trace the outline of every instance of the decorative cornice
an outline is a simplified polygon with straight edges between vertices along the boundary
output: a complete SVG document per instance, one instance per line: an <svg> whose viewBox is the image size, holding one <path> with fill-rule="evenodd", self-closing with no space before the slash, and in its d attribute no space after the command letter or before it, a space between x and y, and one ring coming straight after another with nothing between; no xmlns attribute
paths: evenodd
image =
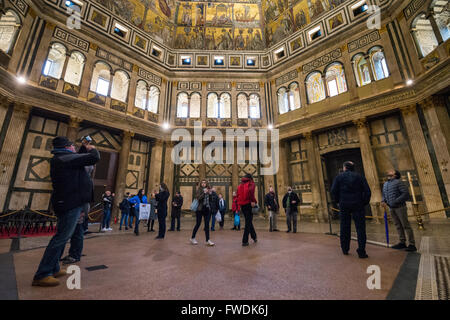
<svg viewBox="0 0 450 320"><path fill-rule="evenodd" d="M400 108L400 110L404 116L405 116L416 113L416 105L412 104L414 105L410 105L406 106Z"/></svg>

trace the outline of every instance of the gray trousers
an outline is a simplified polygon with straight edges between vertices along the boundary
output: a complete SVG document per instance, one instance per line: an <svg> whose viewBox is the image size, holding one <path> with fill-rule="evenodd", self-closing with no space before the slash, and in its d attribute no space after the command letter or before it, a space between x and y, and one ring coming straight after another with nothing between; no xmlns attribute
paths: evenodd
<svg viewBox="0 0 450 320"><path fill-rule="evenodd" d="M398 208L390 208L390 212L397 230L400 240L400 242L406 244L406 237L407 234L409 244L411 245L415 245L415 243L414 234L407 217L407 208L408 207L405 206Z"/></svg>
<svg viewBox="0 0 450 320"><path fill-rule="evenodd" d="M278 212L269 210L270 227L270 230L277 229L277 220Z"/></svg>
<svg viewBox="0 0 450 320"><path fill-rule="evenodd" d="M286 214L287 226L289 231L292 230L291 227L292 224L293 230L295 233L297 230L297 216L298 212L296 211L292 211L290 208L286 208Z"/></svg>

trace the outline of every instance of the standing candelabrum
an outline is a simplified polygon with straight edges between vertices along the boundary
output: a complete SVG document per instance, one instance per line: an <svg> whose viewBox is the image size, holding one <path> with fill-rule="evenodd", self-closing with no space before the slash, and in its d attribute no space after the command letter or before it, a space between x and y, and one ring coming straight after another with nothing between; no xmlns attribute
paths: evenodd
<svg viewBox="0 0 450 320"><path fill-rule="evenodd" d="M417 222L419 230L424 230L424 227L422 218L419 211L419 205L417 202L416 197L414 191L412 180L410 172L407 172L408 179L411 191L411 193L413 200L413 211L416 217Z"/></svg>

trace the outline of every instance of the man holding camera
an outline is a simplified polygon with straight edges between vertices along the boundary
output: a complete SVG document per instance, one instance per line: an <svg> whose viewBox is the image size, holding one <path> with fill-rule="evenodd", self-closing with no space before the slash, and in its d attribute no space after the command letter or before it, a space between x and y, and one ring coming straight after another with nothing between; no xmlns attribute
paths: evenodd
<svg viewBox="0 0 450 320"><path fill-rule="evenodd" d="M93 197L93 188L92 181L84 167L96 164L100 160L100 155L93 145L83 139L83 145L86 147L87 153L76 153L74 144L65 137L59 136L52 140L53 147L52 154L54 155L50 162L50 174L52 182L53 190L51 197L51 203L54 211L57 217L57 231L50 241L45 251L32 283L33 286L55 286L59 285L58 277L66 275L66 270L60 269L59 260L61 257L67 242L72 236L74 232L81 213L85 204L91 202Z"/></svg>

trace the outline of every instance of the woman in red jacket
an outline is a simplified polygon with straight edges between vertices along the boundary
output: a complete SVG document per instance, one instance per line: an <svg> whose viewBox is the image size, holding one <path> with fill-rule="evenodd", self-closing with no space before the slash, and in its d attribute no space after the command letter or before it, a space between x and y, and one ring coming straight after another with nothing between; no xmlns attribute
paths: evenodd
<svg viewBox="0 0 450 320"><path fill-rule="evenodd" d="M239 215L240 213L240 207L238 204L237 199L237 195L235 191L233 193L232 210L232 211L234 215L233 220L236 221L236 215ZM236 224L234 221L234 225L232 229L230 230L240 230L240 221L239 219L239 224Z"/></svg>
<svg viewBox="0 0 450 320"><path fill-rule="evenodd" d="M249 234L256 244L257 240L257 236L252 222L253 217L252 208L256 205L255 192L255 184L251 175L247 174L241 179L241 183L238 187L237 193L238 203L244 215L245 219L245 224L243 237L242 244L244 246L249 246L248 239Z"/></svg>

